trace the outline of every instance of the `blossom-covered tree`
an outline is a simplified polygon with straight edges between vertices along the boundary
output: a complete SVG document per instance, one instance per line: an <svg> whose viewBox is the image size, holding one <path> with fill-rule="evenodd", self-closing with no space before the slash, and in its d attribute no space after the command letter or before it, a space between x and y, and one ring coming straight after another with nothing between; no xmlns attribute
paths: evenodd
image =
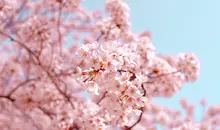
<svg viewBox="0 0 220 130"><path fill-rule="evenodd" d="M114 130L118 129L125 130L156 130L158 123L164 130L217 130L220 125L220 106L216 105L210 106L200 121L194 120L194 105L189 103L186 99L179 101L186 112L185 116L181 115L180 111L165 107L151 101L153 97L169 97L178 92L185 83L194 82L198 77L200 68L200 64L196 55L192 53L180 53L176 55L169 55L158 53L151 41L151 34L146 31L138 33L132 32L130 17L130 9L124 0L106 0L105 10L98 10L90 11L81 6L81 0L0 0L0 57L0 126L1 130ZM202 100L201 104L206 110L206 101ZM88 96L85 96L84 92L88 92Z"/></svg>

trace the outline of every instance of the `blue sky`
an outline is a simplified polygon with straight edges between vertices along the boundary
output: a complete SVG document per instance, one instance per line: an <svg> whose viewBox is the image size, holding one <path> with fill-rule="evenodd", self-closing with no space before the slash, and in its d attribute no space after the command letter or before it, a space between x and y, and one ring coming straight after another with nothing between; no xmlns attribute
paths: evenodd
<svg viewBox="0 0 220 130"><path fill-rule="evenodd" d="M220 57L220 7L219 9L220 1L218 0L126 0L129 5L131 9L131 15L132 25L133 31L138 32L144 30L148 30L152 32L153 36L153 43L156 47L158 52L163 53L170 54L174 54L180 52L195 52L198 56L201 62L201 73L199 79L195 83L191 83L184 86L182 90L169 99L156 99L156 101L175 108L180 108L179 102L178 102L181 97L187 97L193 103L198 103L201 98L206 97L211 104L220 104L220 75L220 60L216 57ZM104 8L104 0L84 0L85 4L84 5L90 9L99 8ZM198 118L201 117L201 110L197 109L196 117Z"/></svg>

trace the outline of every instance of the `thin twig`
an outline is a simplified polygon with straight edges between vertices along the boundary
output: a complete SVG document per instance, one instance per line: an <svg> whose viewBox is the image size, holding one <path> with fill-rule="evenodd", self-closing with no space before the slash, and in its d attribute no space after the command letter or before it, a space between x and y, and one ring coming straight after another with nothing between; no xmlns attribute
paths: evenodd
<svg viewBox="0 0 220 130"><path fill-rule="evenodd" d="M54 77L53 77L51 73L42 65L39 59L35 53L31 51L31 49L26 46L26 45L19 41L15 39L9 35L0 30L0 34L1 34L7 37L11 40L14 41L23 47L31 54L37 59L38 64L42 69L43 71L44 69L44 73L45 71L47 75L51 80L55 87L62 96L67 99L68 103L69 102L73 109L75 109L74 105L70 99L68 95L66 95L66 93L61 90L56 82L56 80L59 81Z"/></svg>
<svg viewBox="0 0 220 130"><path fill-rule="evenodd" d="M102 97L98 100L96 104L98 104L99 105L102 100L106 97L107 92L105 92Z"/></svg>
<svg viewBox="0 0 220 130"><path fill-rule="evenodd" d="M37 79L38 78L33 78L35 79L29 79L20 83L7 94L8 97L9 95L9 97L18 89L28 83Z"/></svg>
<svg viewBox="0 0 220 130"><path fill-rule="evenodd" d="M49 111L48 111L42 107L39 106L38 109L39 107L39 111L40 110L52 120L53 118L52 114L53 115L57 115L56 114Z"/></svg>
<svg viewBox="0 0 220 130"><path fill-rule="evenodd" d="M170 72L168 73L164 73L156 76L152 76L152 74L148 75L149 78L159 78L160 77L169 75L174 74L180 72L181 72L181 70L177 70L177 71Z"/></svg>

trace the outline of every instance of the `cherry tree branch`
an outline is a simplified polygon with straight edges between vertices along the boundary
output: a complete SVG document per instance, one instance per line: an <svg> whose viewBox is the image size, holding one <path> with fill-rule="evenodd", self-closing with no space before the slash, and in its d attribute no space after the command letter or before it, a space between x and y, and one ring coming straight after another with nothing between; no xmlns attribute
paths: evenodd
<svg viewBox="0 0 220 130"><path fill-rule="evenodd" d="M18 89L26 84L30 82L38 79L39 78L33 78L35 79L31 79L25 80L25 81L20 83L7 94L8 97L9 95L9 97Z"/></svg>
<svg viewBox="0 0 220 130"><path fill-rule="evenodd" d="M96 41L99 41L102 37L104 34L102 31L101 34L97 37Z"/></svg>
<svg viewBox="0 0 220 130"><path fill-rule="evenodd" d="M39 106L38 109L39 107L39 111L40 110L52 120L53 119L53 115L57 115L56 114L51 112L47 110L42 107Z"/></svg>
<svg viewBox="0 0 220 130"><path fill-rule="evenodd" d="M47 75L50 79L54 85L55 87L62 96L67 99L67 100L70 104L73 109L75 108L74 105L71 100L69 96L67 95L66 94L66 93L62 91L56 81L60 81L50 73L41 63L39 59L39 57L37 57L35 53L31 51L31 49L26 46L26 45L19 41L15 39L9 35L0 30L0 34L1 34L7 37L11 40L14 41L23 47L31 54L35 57L38 63L38 64L44 72L46 72Z"/></svg>
<svg viewBox="0 0 220 130"><path fill-rule="evenodd" d="M112 24L110 24L107 31L106 35L106 39L107 39L110 33L111 29L113 29ZM99 41L105 34L102 30L101 33L97 38L96 41Z"/></svg>
<svg viewBox="0 0 220 130"><path fill-rule="evenodd" d="M6 96L0 95L0 98L8 100L12 102L16 101L14 100L16 99L11 98L10 96Z"/></svg>
<svg viewBox="0 0 220 130"><path fill-rule="evenodd" d="M148 77L154 79L152 78L157 78L169 75L174 74L181 72L181 70L176 70L178 71L168 72L170 73L165 73L154 76L151 75L153 74L149 74Z"/></svg>
<svg viewBox="0 0 220 130"><path fill-rule="evenodd" d="M139 117L138 116L138 120L132 125L128 127L125 127L125 130L131 130L133 128L141 121L143 114L144 111L142 107L140 110L142 111Z"/></svg>
<svg viewBox="0 0 220 130"><path fill-rule="evenodd" d="M105 92L102 97L98 100L96 104L98 104L99 105L102 100L107 96L105 95L109 92Z"/></svg>
<svg viewBox="0 0 220 130"><path fill-rule="evenodd" d="M142 107L141 109L140 107L141 113L138 118L136 122L132 125L128 127L127 125L125 128L125 130L130 130L134 127L141 121L144 111L144 107ZM146 96L146 91L142 83L141 88L142 88L144 92L143 96Z"/></svg>

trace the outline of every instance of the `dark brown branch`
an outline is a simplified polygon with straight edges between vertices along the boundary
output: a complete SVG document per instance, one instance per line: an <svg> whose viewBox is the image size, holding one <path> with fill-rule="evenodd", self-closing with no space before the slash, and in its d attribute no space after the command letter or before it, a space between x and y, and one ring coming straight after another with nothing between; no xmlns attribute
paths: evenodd
<svg viewBox="0 0 220 130"><path fill-rule="evenodd" d="M141 84L141 87L144 92L143 96L146 96L147 92L146 93L146 89L145 89L143 84Z"/></svg>
<svg viewBox="0 0 220 130"><path fill-rule="evenodd" d="M98 104L99 105L102 100L106 97L107 92L105 92L102 97L98 100L96 104Z"/></svg>
<svg viewBox="0 0 220 130"><path fill-rule="evenodd" d="M96 41L99 41L102 37L104 34L102 31L101 34L97 37Z"/></svg>
<svg viewBox="0 0 220 130"><path fill-rule="evenodd" d="M38 109L39 107L39 111L40 110L52 120L53 119L53 115L57 115L56 114L49 111L48 111L42 107L39 106Z"/></svg>
<svg viewBox="0 0 220 130"><path fill-rule="evenodd" d="M67 130L80 130L80 127L76 124L75 123Z"/></svg>
<svg viewBox="0 0 220 130"><path fill-rule="evenodd" d="M0 98L8 100L12 102L16 101L14 100L16 99L11 98L10 96L6 96L0 95Z"/></svg>

